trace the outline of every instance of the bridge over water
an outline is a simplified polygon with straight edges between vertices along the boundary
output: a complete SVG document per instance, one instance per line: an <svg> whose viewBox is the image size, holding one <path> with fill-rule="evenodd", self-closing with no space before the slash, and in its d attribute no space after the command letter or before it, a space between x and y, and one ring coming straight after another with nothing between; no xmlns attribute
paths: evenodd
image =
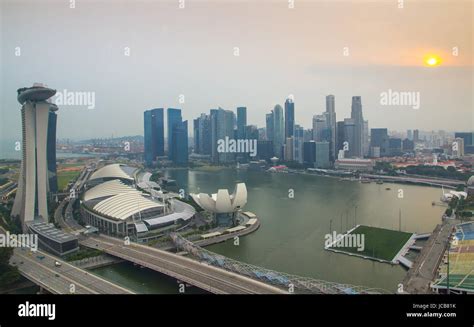
<svg viewBox="0 0 474 327"><path fill-rule="evenodd" d="M288 293L283 290L272 285L223 269L169 252L131 242L126 245L123 240L101 235L94 235L79 241L81 245L96 249L99 249L110 255L117 257L164 274L186 283L216 294L281 294Z"/></svg>
<svg viewBox="0 0 474 327"><path fill-rule="evenodd" d="M170 235L177 248L188 253L193 257L200 261L208 264L258 281L264 283L283 289L291 293L333 294L375 294L390 293L385 290L332 282L305 277L298 276L280 272L237 261L204 249L187 240L178 234L172 232Z"/></svg>

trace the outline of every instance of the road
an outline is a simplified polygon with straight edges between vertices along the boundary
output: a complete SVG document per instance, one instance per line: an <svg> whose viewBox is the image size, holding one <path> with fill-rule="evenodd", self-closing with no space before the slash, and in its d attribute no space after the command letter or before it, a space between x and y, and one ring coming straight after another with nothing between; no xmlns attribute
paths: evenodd
<svg viewBox="0 0 474 327"><path fill-rule="evenodd" d="M432 177L422 177L406 175L407 176L391 176L387 175L365 174L360 174L360 178L365 178L378 179L389 182L391 181L396 182L407 182L423 184L438 186L443 186L447 187L454 188L458 185L464 185L465 181L445 179Z"/></svg>
<svg viewBox="0 0 474 327"><path fill-rule="evenodd" d="M74 285L74 294L136 294L132 291L110 282L85 270L76 267L58 258L40 250L33 252L26 248L14 248L14 252L10 260L10 264L17 266L21 274L26 278L50 292L54 294L71 294L71 285ZM7 232L0 226L0 233L4 234ZM61 267L56 267L55 262L60 262Z"/></svg>
<svg viewBox="0 0 474 327"><path fill-rule="evenodd" d="M73 204L88 177L89 177L90 173L89 168L85 167L71 189L74 189L76 198L71 200L69 196L63 199L56 209L54 216L55 216L55 220L61 227L64 230L71 233L79 231L84 229L84 227L78 224L76 220L73 217Z"/></svg>
<svg viewBox="0 0 474 327"><path fill-rule="evenodd" d="M102 250L109 254L140 265L167 275L215 294L286 294L283 290L225 270L214 267L204 263L154 248L134 243L127 245L121 240L105 236L92 236L80 241L81 245Z"/></svg>
<svg viewBox="0 0 474 327"><path fill-rule="evenodd" d="M403 282L405 292L413 294L428 293L432 292L430 285L438 275L438 268L441 262L443 256L447 248L447 242L453 228L458 221L449 219L437 226L424 246L422 250L415 260L412 267L408 272Z"/></svg>
<svg viewBox="0 0 474 327"><path fill-rule="evenodd" d="M134 294L134 292L105 280L85 270L76 267L68 263L39 250L33 253L29 249L23 248L16 248L9 262L17 267L22 275L36 284L54 294ZM61 263L60 267L55 266L56 261ZM70 291L73 284L74 292Z"/></svg>

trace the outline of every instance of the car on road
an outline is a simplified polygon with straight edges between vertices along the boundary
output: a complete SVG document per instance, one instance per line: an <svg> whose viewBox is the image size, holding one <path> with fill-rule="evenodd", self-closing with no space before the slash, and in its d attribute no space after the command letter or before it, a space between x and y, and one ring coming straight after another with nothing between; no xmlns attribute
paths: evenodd
<svg viewBox="0 0 474 327"><path fill-rule="evenodd" d="M61 267L62 265L60 262L56 261L54 262L56 263L54 263L56 267Z"/></svg>

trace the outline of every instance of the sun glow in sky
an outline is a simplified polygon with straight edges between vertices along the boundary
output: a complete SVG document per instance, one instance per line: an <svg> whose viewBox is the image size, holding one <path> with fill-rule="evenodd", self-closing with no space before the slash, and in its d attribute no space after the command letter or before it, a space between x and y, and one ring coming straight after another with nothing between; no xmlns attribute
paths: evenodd
<svg viewBox="0 0 474 327"><path fill-rule="evenodd" d="M432 67L437 66L441 64L441 61L439 57L435 55L430 55L425 58L425 64Z"/></svg>

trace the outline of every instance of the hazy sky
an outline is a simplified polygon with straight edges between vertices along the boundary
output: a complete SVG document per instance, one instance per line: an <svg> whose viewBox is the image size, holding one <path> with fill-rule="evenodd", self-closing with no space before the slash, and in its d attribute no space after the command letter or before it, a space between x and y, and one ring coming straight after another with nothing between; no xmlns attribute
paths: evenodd
<svg viewBox="0 0 474 327"><path fill-rule="evenodd" d="M15 139L21 136L20 106L16 99L16 89L40 82L58 90L95 92L96 109L88 109L84 106L60 106L58 114L58 138L83 139L87 138L143 134L143 110L156 107L180 107L191 131L193 118L218 106L233 110L238 106L248 106L248 123L264 127L265 115L277 103L282 104L288 95L294 95L296 122L309 129L311 118L325 109L325 94L335 94L337 119L342 120L350 115L350 102L353 95L362 96L364 118L369 119L369 128L386 127L393 130L419 129L424 130L474 130L473 1L448 0L444 1L404 1L404 8L398 9L398 0L382 1L309 1L295 0L294 9L288 8L288 0L262 1L186 1L184 10L179 8L179 1L104 1L76 0L74 9L70 8L70 0L40 1L0 0L1 4L1 139ZM380 93L388 90L420 92L421 106L417 111L408 106L381 106ZM423 57L432 53L441 57L443 64L435 68L423 66ZM452 47L458 47L458 56L452 56ZM180 95L184 95L185 104L179 104ZM234 55L234 47L239 47L239 56ZM124 55L126 46L130 49L130 56ZM348 56L343 55L345 46L349 52Z"/></svg>

